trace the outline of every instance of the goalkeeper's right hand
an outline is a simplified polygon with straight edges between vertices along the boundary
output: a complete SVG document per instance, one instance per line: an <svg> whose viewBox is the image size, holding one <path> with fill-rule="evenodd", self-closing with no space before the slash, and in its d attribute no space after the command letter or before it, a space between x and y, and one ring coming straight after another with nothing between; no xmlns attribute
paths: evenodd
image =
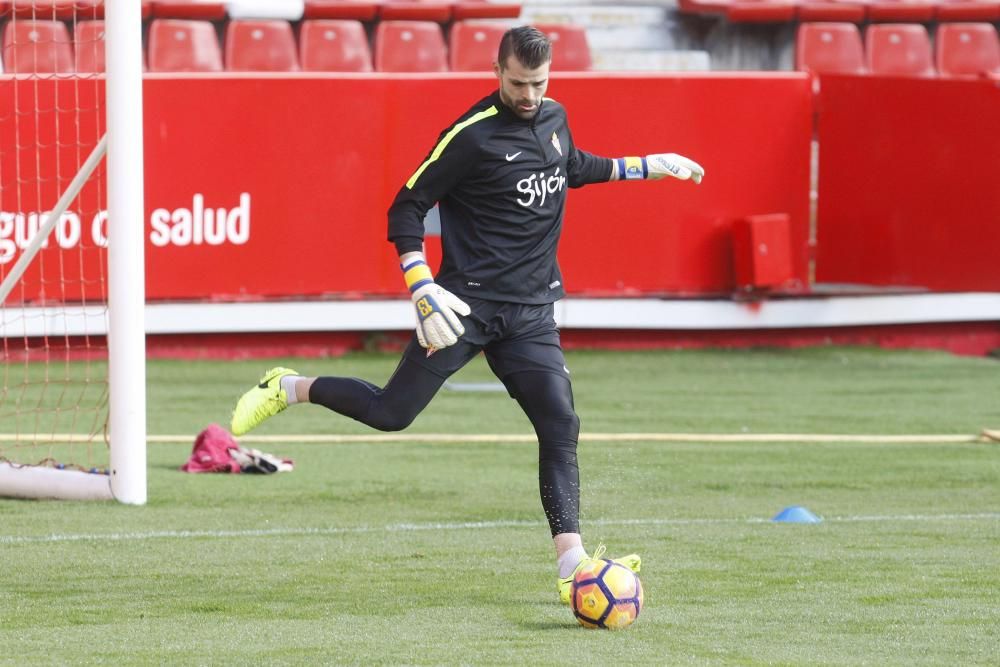
<svg viewBox="0 0 1000 667"><path fill-rule="evenodd" d="M411 299L414 304L417 318L416 335L421 346L430 350L442 349L455 344L460 336L464 334L464 328L456 313L467 317L472 310L466 303L433 281L433 277L421 253L409 253L402 266L406 283L411 292Z"/></svg>

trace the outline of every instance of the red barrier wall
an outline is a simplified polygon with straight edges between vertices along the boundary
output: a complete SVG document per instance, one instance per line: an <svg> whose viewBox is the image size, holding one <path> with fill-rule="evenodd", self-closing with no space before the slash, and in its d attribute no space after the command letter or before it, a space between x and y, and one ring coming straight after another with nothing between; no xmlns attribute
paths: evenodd
<svg viewBox="0 0 1000 667"><path fill-rule="evenodd" d="M0 75L0 277L5 276L42 224L40 212L52 209L104 132L103 82L82 79L32 80ZM8 299L8 303L19 301L77 301L87 293L96 297L103 296L102 276L106 275L104 264L105 250L92 240L96 236L103 241L107 229L100 216L107 189L103 166L95 174L70 208L42 251ZM64 280L71 273L76 279Z"/></svg>
<svg viewBox="0 0 1000 667"><path fill-rule="evenodd" d="M817 282L916 287L939 291L1000 290L1000 271L994 258L1000 243L1000 89L996 81L823 76L819 106L819 140L820 144Z"/></svg>
<svg viewBox="0 0 1000 667"><path fill-rule="evenodd" d="M403 292L394 251L385 240L385 213L394 194L434 144L440 130L497 84L492 77L477 75L449 75L433 78L391 75L211 76L178 79L150 75L145 82L147 251L147 299L251 299L264 297L385 294ZM784 212L790 215L795 278L805 283L808 224L808 161L811 105L808 80L800 73L671 76L562 74L552 79L548 94L568 107L574 139L581 148L607 156L673 151L695 158L707 168L702 186L673 181L593 185L571 193L560 259L570 293L635 294L705 294L730 292L734 287L729 231L734 220L750 214ZM27 213L52 207L55 188L39 185L14 198L12 150L0 150L0 211ZM22 105L31 85L38 93L35 106L52 109L56 95L71 109L73 81L19 82ZM34 126L62 135L70 124L54 111L46 116L21 115L17 131L30 143ZM12 145L13 82L0 79L0 146ZM96 211L84 204L80 247L95 245L88 237ZM77 261L99 273L98 260L88 255ZM99 111L84 114L84 125L97 127ZM96 130L73 142L94 145ZM83 198L94 196L97 185L90 185ZM221 207L228 225L218 224Z"/></svg>

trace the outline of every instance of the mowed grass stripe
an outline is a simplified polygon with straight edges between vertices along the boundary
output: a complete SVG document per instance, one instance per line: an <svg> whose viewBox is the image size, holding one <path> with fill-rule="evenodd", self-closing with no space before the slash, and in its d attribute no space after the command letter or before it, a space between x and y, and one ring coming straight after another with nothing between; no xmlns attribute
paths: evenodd
<svg viewBox="0 0 1000 667"><path fill-rule="evenodd" d="M815 443L955 443L998 442L998 431L986 429L975 435L953 434L896 434L892 435L860 434L783 433L582 433L579 437L580 441L597 442L647 442L764 443L810 442ZM250 435L239 437L240 441L248 443L285 443L289 442L326 444L380 442L452 443L483 442L535 442L536 436L531 434L380 433L367 434L310 434ZM91 441L94 437L81 434L53 434L31 440L38 443L70 443ZM193 442L194 434L147 435L147 443L184 443ZM12 442L26 439L22 434L0 434L0 442Z"/></svg>
<svg viewBox="0 0 1000 667"><path fill-rule="evenodd" d="M547 525L541 521L504 520L498 521L439 523L408 523L380 526L330 527L322 528L281 528L246 530L177 530L121 533L75 533L29 536L0 536L0 544L10 545L28 543L91 541L135 541L161 539L228 539L232 538L329 536L344 534L389 533L435 531L518 529L527 528L536 529ZM1000 521L1000 513L974 513L970 514L930 514L847 516L824 517L824 521L834 523L879 522ZM602 519L587 521L594 526L673 526L771 523L770 519L751 517L745 518Z"/></svg>

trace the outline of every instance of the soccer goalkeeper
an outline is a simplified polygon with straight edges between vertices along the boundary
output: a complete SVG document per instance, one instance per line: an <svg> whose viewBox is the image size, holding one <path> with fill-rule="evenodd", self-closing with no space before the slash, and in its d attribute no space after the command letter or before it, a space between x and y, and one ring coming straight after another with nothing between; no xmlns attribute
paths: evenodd
<svg viewBox="0 0 1000 667"><path fill-rule="evenodd" d="M495 69L500 89L475 104L440 135L438 142L398 193L388 213L388 238L396 245L405 282L411 293L416 315L416 332L384 389L357 378L302 376L287 368L272 369L238 401L232 420L232 433L240 436L294 403L315 403L384 431L405 429L430 401L448 377L483 350L490 367L532 422L539 442L539 481L541 500L555 544L560 600L568 604L572 575L588 557L581 540L579 523L578 418L575 412L570 379L553 316L555 301L566 295L555 255L562 228L566 189L615 180L675 178L700 183L705 170L690 159L671 153L613 159L590 154L575 147L564 108L546 94L552 47L546 35L531 27L516 27L502 37ZM444 254L438 274L434 277L423 255L424 216L433 205L439 204ZM640 568L638 555L617 559L635 571Z"/></svg>

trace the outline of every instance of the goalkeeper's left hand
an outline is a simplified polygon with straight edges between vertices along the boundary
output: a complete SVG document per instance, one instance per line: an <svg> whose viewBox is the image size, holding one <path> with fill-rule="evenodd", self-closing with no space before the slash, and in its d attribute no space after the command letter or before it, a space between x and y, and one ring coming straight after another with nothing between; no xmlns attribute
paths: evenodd
<svg viewBox="0 0 1000 667"><path fill-rule="evenodd" d="M615 180L628 180L649 179L658 180L668 176L682 180L690 180L697 184L701 182L705 172L702 166L690 159L675 153L648 154L645 158L635 157L620 158L616 160Z"/></svg>
<svg viewBox="0 0 1000 667"><path fill-rule="evenodd" d="M704 175L704 169L697 163L683 156L673 153L655 154L646 156L645 160L647 165L648 178L656 180L669 176L683 180L691 180L696 184L700 183Z"/></svg>

